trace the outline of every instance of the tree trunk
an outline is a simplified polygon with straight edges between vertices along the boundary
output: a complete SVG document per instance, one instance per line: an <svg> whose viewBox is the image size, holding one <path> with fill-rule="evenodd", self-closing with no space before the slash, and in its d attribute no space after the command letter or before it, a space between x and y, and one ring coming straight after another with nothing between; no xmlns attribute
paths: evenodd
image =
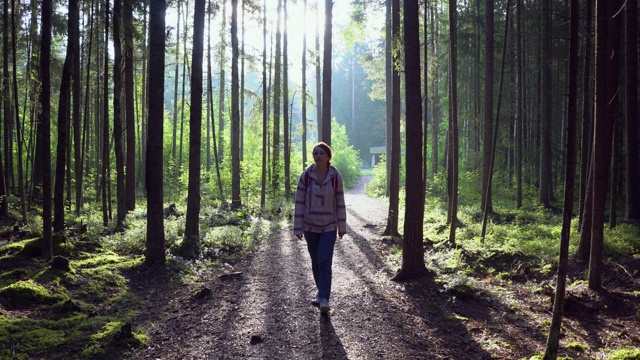
<svg viewBox="0 0 640 360"><path fill-rule="evenodd" d="M518 0L517 5L517 33L516 37L517 47L517 71L518 75L517 84L517 109L515 131L516 132L515 147L516 188L516 209L522 208L523 186L522 180L523 157L523 146L524 110L524 80L523 82L524 75L523 48L522 43L523 43L522 0Z"/></svg>
<svg viewBox="0 0 640 360"><path fill-rule="evenodd" d="M423 43L423 58L424 63L422 76L423 76L424 98L423 103L423 166L423 177L425 185L425 194L427 184L426 180L429 176L428 167L429 158L428 153L428 136L429 114L429 107L428 105L429 101L428 84L429 78L428 55L429 48L427 39L428 29L428 2L424 1L423 26L423 32L424 36Z"/></svg>
<svg viewBox="0 0 640 360"><path fill-rule="evenodd" d="M317 139L320 140L323 138L322 133L323 129L322 118L323 120L322 111L322 87L321 68L320 45L320 36L319 32L320 26L320 5L323 0L318 0L316 8L317 9L316 18L315 48L315 52L316 56L315 59L316 95L317 129Z"/></svg>
<svg viewBox="0 0 640 360"><path fill-rule="evenodd" d="M186 0L183 37L182 45L183 43L183 58L181 78L182 80L181 86L180 107L180 119L179 152L176 170L176 178L179 178L182 173L184 142L184 130L185 118L184 114L186 103L185 97L187 76L189 72L188 65L188 52L187 45L188 19L190 18L189 13L189 0Z"/></svg>
<svg viewBox="0 0 640 360"><path fill-rule="evenodd" d="M432 152L431 177L433 178L438 172L439 146L438 148L439 126L440 122L439 91L433 90L431 100L432 104L431 108L432 114ZM430 38L431 46L434 52L433 57L438 59L438 49L436 41L437 35L437 24L435 20L435 5L431 5L431 34ZM432 61L432 68L433 73L432 78L433 80L432 89L439 89L438 80L439 76L438 71L438 67L435 61Z"/></svg>
<svg viewBox="0 0 640 360"><path fill-rule="evenodd" d="M213 106L213 88L212 83L213 79L211 61L211 51L210 40L211 36L209 36L208 40L207 73L207 88L208 98L212 101L209 101L209 107L208 111L210 115L211 133L212 131L211 138L213 142L214 157L216 173L216 177L220 199L224 199L221 176L220 171L220 162L218 159L217 142L216 137L215 122L215 118ZM209 13L209 25L210 21L211 10Z"/></svg>
<svg viewBox="0 0 640 360"><path fill-rule="evenodd" d="M8 0L3 0L3 50L2 59L3 63L2 82L2 98L4 113L3 129L4 133L3 141L4 159L5 163L4 170L5 181L7 193L11 193L15 183L13 179L13 122L13 118L11 104L11 93L9 67L9 55L11 52L9 44L9 34L10 30L9 23L9 7ZM17 112L17 109L12 110Z"/></svg>
<svg viewBox="0 0 640 360"><path fill-rule="evenodd" d="M553 92L551 78L552 74L551 67L552 60L551 47L551 27L552 7L551 0L543 0L541 14L541 84L540 91L541 89L540 145L540 166L539 195L538 202L546 208L550 207L553 200L552 183L552 147L551 138L552 116L552 96Z"/></svg>
<svg viewBox="0 0 640 360"><path fill-rule="evenodd" d="M280 136L281 92L281 85L282 75L281 77L282 63L281 59L282 53L282 35L281 31L282 11L282 0L278 0L277 5L277 19L276 32L275 55L274 83L273 104L273 128L271 167L272 176L271 177L271 192L276 200L280 192L280 180L279 176L280 170Z"/></svg>
<svg viewBox="0 0 640 360"><path fill-rule="evenodd" d="M18 150L17 154L18 160L18 191L20 198L20 210L23 222L27 222L27 215L24 176L23 157L23 146L24 140L22 135L25 131L20 122L18 93L17 68L16 50L12 51L12 61L13 69L12 73L13 79L13 96L15 112L15 118ZM16 12L15 0L12 0L11 4L12 8L12 48L17 50L16 40L17 34L16 19L18 15Z"/></svg>
<svg viewBox="0 0 640 360"><path fill-rule="evenodd" d="M305 170L307 163L307 79L306 75L307 67L306 61L307 45L307 39L306 26L303 31L302 58L301 64L302 70L301 74L302 82L301 112L302 132L301 138L302 146L302 169ZM307 18L307 0L304 0L304 8L303 23L306 24Z"/></svg>
<svg viewBox="0 0 640 360"><path fill-rule="evenodd" d="M485 44L485 90L484 88L485 103L483 143L482 160L483 166L481 204L482 211L492 213L493 211L491 197L487 195L490 191L489 184L491 155L493 139L492 140L493 130L493 109L494 75L493 65L494 61L494 0L485 0L485 21L486 25Z"/></svg>
<svg viewBox="0 0 640 360"><path fill-rule="evenodd" d="M219 158L216 158L216 162L221 163L224 158L224 134L225 122L224 120L225 104L226 64L226 22L227 18L226 11L226 1L222 1L222 13L220 39L220 67L219 90L218 127L218 152Z"/></svg>
<svg viewBox="0 0 640 360"><path fill-rule="evenodd" d="M110 206L110 199L108 187L110 186L108 178L110 165L109 154L109 79L109 73L108 69L109 65L109 50L108 45L109 23L109 0L107 0L105 6L105 13L104 52L104 63L103 88L103 99L102 138L102 164L101 183L100 187L102 192L102 202L103 224L106 228L111 217Z"/></svg>
<svg viewBox="0 0 640 360"><path fill-rule="evenodd" d="M51 91L51 79L49 66L51 61L51 42L52 36L51 32L52 26L53 5L51 0L42 0L42 11L39 74L41 83L39 100L40 104L39 129L41 126L42 132L42 137L37 138L41 141L40 151L41 150L43 209L42 215L43 221L43 249L42 256L46 259L51 259L53 255L52 230L52 209L51 176L50 121L50 117L51 107L50 103ZM3 197L0 214L6 209L6 197ZM5 189L4 180L1 180L0 189Z"/></svg>
<svg viewBox="0 0 640 360"><path fill-rule="evenodd" d="M399 60L399 52L391 51L393 55L393 60L391 63L391 92L392 96L391 101L391 135L388 141L390 151L388 151L387 160L389 171L388 177L389 199L389 204L387 220L387 224L383 234L389 236L398 236L399 200L400 164L401 161L400 156L400 126L401 106L400 77L398 69L394 66L395 62ZM391 12L392 24L392 32L391 39L400 36L400 0L392 0L392 8Z"/></svg>
<svg viewBox="0 0 640 360"><path fill-rule="evenodd" d="M239 78L238 69L239 55L238 32L238 9L238 0L232 0L231 31L232 52L231 95L232 98L231 103L232 112L231 117L231 139L230 143L231 149L231 176L232 182L231 186L232 190L231 204L233 209L238 209L242 206L240 190L240 122L239 99Z"/></svg>
<svg viewBox="0 0 640 360"><path fill-rule="evenodd" d="M404 26L406 105L406 198L402 263L400 271L394 276L394 280L398 281L418 278L426 273L423 250L424 187L422 176L422 109L421 102L419 24L419 6L417 0L404 0Z"/></svg>
<svg viewBox="0 0 640 360"><path fill-rule="evenodd" d="M568 264L571 223L573 215L574 191L576 163L576 136L578 85L578 68L579 62L578 58L579 38L578 30L579 24L579 0L570 0L570 38L569 71L569 92L567 122L566 160L565 187L559 261L555 295L552 318L546 345L544 359L556 359L557 355L563 314Z"/></svg>
<svg viewBox="0 0 640 360"><path fill-rule="evenodd" d="M195 0L194 9L194 24L191 81L191 104L190 121L189 164L188 187L187 210L185 222L185 232L184 241L181 248L181 254L188 259L196 259L199 254L199 230L201 171L201 158L202 102L203 86L202 71L204 36L204 22L205 0ZM233 31L233 19L232 21L232 33Z"/></svg>
<svg viewBox="0 0 640 360"><path fill-rule="evenodd" d="M79 30L79 16L78 3L74 0L70 0L69 4L68 37L66 57L63 67L61 80L58 110L57 145L54 197L54 218L53 223L54 231L59 232L64 230L64 190L65 172L67 161L67 151L69 135L69 113L70 95L72 75L74 66L74 57L76 42Z"/></svg>
<svg viewBox="0 0 640 360"><path fill-rule="evenodd" d="M283 76L282 80L283 88L283 124L284 150L283 148L284 172L285 198L288 199L291 197L290 165L290 147L289 110L288 69L288 57L287 14L287 0L283 0L283 15L284 19L283 48L282 54L283 58Z"/></svg>
<svg viewBox="0 0 640 360"><path fill-rule="evenodd" d="M113 11L113 29L114 51L114 75L113 79L114 83L113 110L113 129L116 168L116 181L117 229L124 229L125 224L126 208L125 181L124 166L123 132L122 121L122 92L123 88L122 73L123 66L121 28L122 21L121 2L124 0L115 0Z"/></svg>
<svg viewBox="0 0 640 360"><path fill-rule="evenodd" d="M392 206L391 192L391 183L394 176L392 169L392 161L391 157L392 153L393 131L393 83L394 79L393 45L393 39L394 35L393 30L392 0L385 0L385 33L386 37L385 42L385 113L386 111L385 123L386 173L387 184L386 184L385 195L390 198L390 205L389 212ZM385 229L385 234L388 232Z"/></svg>
<svg viewBox="0 0 640 360"><path fill-rule="evenodd" d="M172 128L173 134L172 139L171 158L174 164L176 163L177 159L177 138L178 116L178 93L179 75L180 53L180 31L181 9L181 2L183 1L177 0L177 14L176 37L175 57L174 80L174 94L172 108L173 121Z"/></svg>
<svg viewBox="0 0 640 360"><path fill-rule="evenodd" d="M593 189L593 209L591 233L591 248L589 265L588 286L592 289L598 289L602 288L603 242L604 217L606 198L606 190L609 176L613 125L620 110L617 88L619 84L619 36L621 28L622 16L618 11L621 7L621 0L606 1L602 0L597 0L596 5L597 24L596 29L596 111L594 136Z"/></svg>
<svg viewBox="0 0 640 360"><path fill-rule="evenodd" d="M491 148L486 197L484 200L483 219L481 236L483 243L485 238L488 215L490 211L489 207L491 203L492 189L492 181L495 163L496 151L496 146L497 148L500 115L503 90L505 67L507 52L508 38L509 34L510 6L511 0L507 0L506 11L506 20L503 44L499 83L497 106L495 118L495 124L493 127L494 132L492 136L492 143Z"/></svg>
<svg viewBox="0 0 640 360"><path fill-rule="evenodd" d="M132 1L125 0L123 4L123 14L125 53L124 66L125 116L126 138L126 165L125 196L126 194L125 209L132 212L135 208L136 190L136 135L135 115L134 108L135 104L134 97L134 70L133 47L134 29L132 7Z"/></svg>
<svg viewBox="0 0 640 360"><path fill-rule="evenodd" d="M83 205L83 166L85 163L85 155L88 153L85 149L89 142L86 135L89 130L88 120L90 119L89 105L91 97L90 94L90 88L91 60L93 52L93 48L94 26L93 27L94 5L92 1L89 22L89 30L87 55L87 60L85 80L85 91L83 115L84 119L83 127L80 123L78 123L77 136L80 136L80 131L82 131L82 137L76 146L75 152L76 186L75 197L76 195L76 216L80 216ZM77 79L79 87L80 79L80 75ZM78 115L78 122L80 122L80 120ZM74 135L76 134L76 130L74 130Z"/></svg>
<svg viewBox="0 0 640 360"><path fill-rule="evenodd" d="M323 53L322 89L322 137L318 139L330 145L331 143L331 96L332 92L331 88L332 80L332 40L333 0L325 0L325 19Z"/></svg>
<svg viewBox="0 0 640 360"><path fill-rule="evenodd" d="M267 99L268 94L267 91L267 45L266 39L267 35L267 13L266 8L267 0L264 0L263 5L263 46L262 69L262 146L262 162L261 185L261 195L260 206L264 211L266 200L266 189L267 167L267 160L268 146L267 142L268 126L268 121L267 108L268 110Z"/></svg>
<svg viewBox="0 0 640 360"><path fill-rule="evenodd" d="M449 200L448 207L450 227L449 244L456 244L456 235L458 199L458 158L459 154L458 123L457 75L457 9L456 0L449 0L449 17L450 29L454 29L450 33L450 54L449 63L450 73L449 86L450 108L450 126L451 138L449 155L450 157L450 172L451 186L448 199ZM507 25L508 23L509 6L510 0L507 1ZM506 42L506 30L505 32L505 44ZM505 30L509 27L505 25Z"/></svg>
<svg viewBox="0 0 640 360"><path fill-rule="evenodd" d="M640 159L638 155L638 77L638 60L637 53L638 49L637 36L638 32L637 25L637 2L630 1L626 3L626 69L625 73L626 101L626 116L625 120L626 130L626 150L627 154L626 165L626 219L631 221L640 222L640 177L639 167Z"/></svg>
<svg viewBox="0 0 640 360"><path fill-rule="evenodd" d="M586 8L585 35L583 40L585 44L583 76L583 106L581 126L580 164L580 183L579 206L579 228L582 228L584 210L588 195L587 185L591 169L591 158L590 151L593 145L591 136L593 131L592 125L593 95L590 90L593 81L591 74L591 59L593 55L591 49L592 29L592 0L586 0ZM581 245L582 243L582 237L586 235L581 230ZM588 260L588 250L583 259ZM590 246L591 245L587 245L587 250ZM587 214L591 214L590 210Z"/></svg>
<svg viewBox="0 0 640 360"><path fill-rule="evenodd" d="M149 99L148 140L146 170L147 206L147 219L145 265L165 265L165 246L163 208L163 138L164 104L164 76L155 76L164 73L165 59L165 18L166 4L165 0L151 0L150 6L149 41Z"/></svg>

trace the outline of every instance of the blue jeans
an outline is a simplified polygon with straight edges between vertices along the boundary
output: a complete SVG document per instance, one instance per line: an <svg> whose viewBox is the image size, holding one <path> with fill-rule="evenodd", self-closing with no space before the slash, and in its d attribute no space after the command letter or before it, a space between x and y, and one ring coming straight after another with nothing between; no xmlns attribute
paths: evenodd
<svg viewBox="0 0 640 360"><path fill-rule="evenodd" d="M304 232L304 234L312 264L312 270L315 283L318 290L318 296L327 300L330 298L332 275L332 261L334 248L337 236L337 230L320 233Z"/></svg>

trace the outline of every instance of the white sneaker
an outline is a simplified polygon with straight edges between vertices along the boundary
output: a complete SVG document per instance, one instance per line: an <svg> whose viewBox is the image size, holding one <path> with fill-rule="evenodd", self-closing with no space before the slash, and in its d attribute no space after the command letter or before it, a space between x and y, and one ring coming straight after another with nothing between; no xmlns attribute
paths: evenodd
<svg viewBox="0 0 640 360"><path fill-rule="evenodd" d="M327 299L321 298L319 300L320 313L325 314L329 312L330 310L329 302Z"/></svg>
<svg viewBox="0 0 640 360"><path fill-rule="evenodd" d="M313 306L319 306L320 302L320 298L317 294L312 300L311 302Z"/></svg>

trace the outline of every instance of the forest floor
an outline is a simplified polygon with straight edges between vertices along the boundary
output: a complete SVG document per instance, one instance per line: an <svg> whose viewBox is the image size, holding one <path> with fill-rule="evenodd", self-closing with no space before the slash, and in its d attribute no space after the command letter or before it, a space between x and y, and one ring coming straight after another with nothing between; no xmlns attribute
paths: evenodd
<svg viewBox="0 0 640 360"><path fill-rule="evenodd" d="M286 223L251 255L232 264L206 271L186 287L161 290L160 281L146 275L131 279L131 285L139 289L138 294L155 305L138 315L135 323L146 323L150 341L131 356L135 359L487 359L516 359L529 358L544 351L552 307L553 272L545 277L530 276L527 268L513 269L511 277L503 280L484 275L465 287L443 281L435 273L420 280L400 283L391 281L393 270L388 259L394 242L382 237L388 206L384 200L373 199L364 195L364 184L369 179L363 178L357 186L346 193L348 234L336 244L333 268L333 282L330 313L325 317L309 302L315 293L306 244L292 236L291 227ZM559 355L577 359L608 359L616 349L640 349L640 282L637 268L630 271L621 266L607 265L606 291L596 293L579 284L568 291ZM584 269L572 263L571 276L584 279Z"/></svg>

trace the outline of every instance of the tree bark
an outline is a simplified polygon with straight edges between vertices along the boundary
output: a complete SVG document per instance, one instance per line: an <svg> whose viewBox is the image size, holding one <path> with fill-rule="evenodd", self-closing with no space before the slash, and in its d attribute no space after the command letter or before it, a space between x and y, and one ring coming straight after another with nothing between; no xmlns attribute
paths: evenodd
<svg viewBox="0 0 640 360"><path fill-rule="evenodd" d="M282 11L282 0L277 0L277 13L275 49L274 89L273 96L273 122L271 150L271 192L275 200L280 192L280 179L279 175L280 171L280 125L282 86L282 35L281 31Z"/></svg>
<svg viewBox="0 0 640 360"><path fill-rule="evenodd" d="M540 146L540 166L539 195L538 202L546 208L550 207L553 200L552 181L552 150L551 135L552 113L552 85L551 78L552 74L551 65L552 60L551 47L551 30L552 4L551 0L543 0L541 14L541 84L540 91L541 89Z"/></svg>
<svg viewBox="0 0 640 360"><path fill-rule="evenodd" d="M588 286L592 289L598 289L602 287L603 244L604 240L603 235L605 204L606 200L606 190L609 176L613 125L620 109L617 89L619 84L619 36L621 28L622 16L618 11L621 7L621 0L606 1L602 0L596 0L597 23L596 28L596 112L594 138L593 199L591 237L591 247L589 263Z"/></svg>
<svg viewBox="0 0 640 360"><path fill-rule="evenodd" d="M578 30L579 24L579 0L570 0L570 7L569 90L567 124L566 159L565 187L559 261L555 295L552 318L546 345L544 359L556 359L559 346L559 342L564 306L566 283L568 268L569 249L571 225L573 214L574 193L577 148L576 143L578 83L578 68L579 62L578 58L579 38Z"/></svg>
<svg viewBox="0 0 640 360"><path fill-rule="evenodd" d="M450 55L449 62L450 74L449 85L450 107L450 126L451 138L449 155L450 157L450 170L451 187L449 193L448 209L450 226L449 243L456 244L456 234L458 202L458 158L459 154L458 123L457 75L457 4L456 0L449 0L449 12L450 34ZM509 6L510 0L507 1L507 24L508 26ZM506 42L506 30L505 31L505 44ZM509 27L505 25L505 29Z"/></svg>
<svg viewBox="0 0 640 360"><path fill-rule="evenodd" d="M333 0L325 0L325 19L323 53L322 89L322 137L318 139L330 145L331 143L331 96L332 92L331 88L332 80L332 26Z"/></svg>
<svg viewBox="0 0 640 360"><path fill-rule="evenodd" d="M412 279L422 276L426 273L423 250L424 190L422 175L422 117L419 30L419 6L417 0L404 0L404 41L405 53L406 115L406 198L402 263L400 271L392 278L397 281Z"/></svg>
<svg viewBox="0 0 640 360"><path fill-rule="evenodd" d="M481 210L491 213L493 212L491 197L487 195L490 191L489 186L490 169L493 128L493 109L494 75L493 67L494 59L494 0L485 0L485 21L486 25L485 44L485 70L484 109L484 125L482 158L483 170L482 177Z"/></svg>
<svg viewBox="0 0 640 360"><path fill-rule="evenodd" d="M164 106L164 76L157 76L157 74L164 74L165 58L165 20L166 4L165 0L151 0L150 6L149 43L149 101L148 138L146 172L147 204L147 220L145 264L153 266L165 264L165 246L163 208L163 128Z"/></svg>
<svg viewBox="0 0 640 360"><path fill-rule="evenodd" d="M124 0L123 7L124 41L125 46L124 57L124 66L125 116L126 140L126 169L125 192L126 199L125 204L126 211L132 211L135 209L136 189L136 137L134 89L134 69L133 46L134 31L132 5L132 0Z"/></svg>
<svg viewBox="0 0 640 360"><path fill-rule="evenodd" d="M187 259L196 259L200 253L199 242L199 230L201 171L201 160L202 100L203 90L202 67L203 57L205 0L195 0L194 9L194 26L192 56L191 85L191 101L190 124L188 190L187 209L185 224L185 234L181 252ZM232 0L232 6L237 6L237 0ZM233 31L233 19L232 21L232 33Z"/></svg>
<svg viewBox="0 0 640 360"><path fill-rule="evenodd" d="M289 109L288 68L288 42L287 19L287 0L283 0L283 15L284 19L283 48L282 54L283 58L283 76L282 80L283 86L283 127L284 147L283 151L284 169L284 174L285 198L289 199L291 195L290 166L290 147L290 114Z"/></svg>
<svg viewBox="0 0 640 360"><path fill-rule="evenodd" d="M232 192L231 203L233 209L239 209L242 204L240 190L240 122L239 99L239 78L238 69L239 55L238 32L238 9L238 0L232 0L231 31L232 50L231 97L232 97L231 104L232 109L231 120L231 165Z"/></svg>
<svg viewBox="0 0 640 360"><path fill-rule="evenodd" d="M640 222L640 173L639 167L640 159L638 155L638 89L637 85L638 81L638 59L637 55L638 47L637 37L638 33L637 24L637 6L637 2L630 1L626 3L626 63L625 79L626 93L626 116L625 120L626 130L626 150L627 154L626 165L626 211L625 215L626 219L631 221Z"/></svg>
<svg viewBox="0 0 640 360"><path fill-rule="evenodd" d="M69 4L68 37L66 57L63 67L61 80L58 110L57 145L54 197L54 218L53 223L54 231L58 232L64 230L64 191L65 171L67 163L67 151L69 135L69 113L70 95L72 76L74 65L74 57L76 42L79 30L79 16L78 3L74 0L70 0Z"/></svg>
<svg viewBox="0 0 640 360"><path fill-rule="evenodd" d="M51 79L49 66L51 61L51 42L52 36L51 32L52 26L53 5L51 0L42 0L41 40L39 74L41 85L39 99L41 109L39 119L39 126L42 130L42 137L37 138L41 141L42 177L43 210L42 214L43 220L43 249L42 256L46 259L51 259L53 255L52 230L52 205L51 182L50 116L51 108L50 102L51 90ZM5 189L4 180L0 180L0 189ZM4 196L1 207L6 207L6 197ZM0 214L7 208L0 208Z"/></svg>
<svg viewBox="0 0 640 360"><path fill-rule="evenodd" d="M401 113L400 84L400 77L399 72L394 64L399 60L399 51L390 51L393 56L393 60L388 63L391 67L391 83L386 85L391 87L391 116L390 123L391 135L388 141L388 149L387 160L389 171L388 177L389 203L387 222L383 235L392 236L398 236L399 200L400 164L401 160L400 153L400 117ZM391 19L392 17L392 28L391 39L396 38L400 36L400 0L392 0Z"/></svg>
<svg viewBox="0 0 640 360"><path fill-rule="evenodd" d="M301 62L301 69L302 67L301 78L302 93L301 102L301 112L302 132L301 136L302 148L302 169L305 170L307 163L307 79L306 75L307 69L307 60L306 56L307 50L307 39L306 26L303 32L302 57ZM307 23L307 0L304 0L304 8L303 23Z"/></svg>
<svg viewBox="0 0 640 360"><path fill-rule="evenodd" d="M114 70L113 79L114 83L113 110L113 125L114 147L116 167L116 201L117 207L116 228L120 230L125 227L126 206L124 160L123 132L122 119L123 89L122 72L123 66L121 29L122 17L121 5L123 0L114 0L113 19L114 62Z"/></svg>

